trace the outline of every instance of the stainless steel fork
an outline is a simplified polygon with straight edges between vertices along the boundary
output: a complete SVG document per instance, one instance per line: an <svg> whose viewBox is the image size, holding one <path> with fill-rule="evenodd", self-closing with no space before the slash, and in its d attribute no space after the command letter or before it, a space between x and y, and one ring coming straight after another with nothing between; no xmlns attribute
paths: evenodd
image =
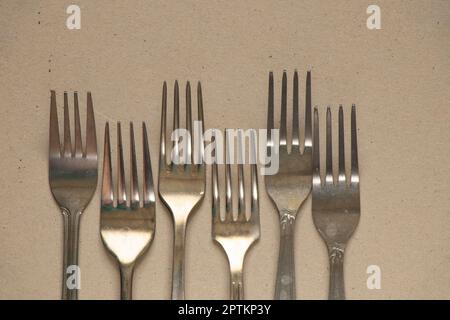
<svg viewBox="0 0 450 320"><path fill-rule="evenodd" d="M345 166L344 129L343 110L341 105L339 109L339 163L338 178L335 182L332 165L332 147L331 114L330 108L327 109L326 138L326 168L325 181L322 181L320 172L319 127L318 110L314 109L313 178L312 201L312 214L314 223L319 233L327 246L330 264L329 299L345 299L344 282L344 254L348 241L354 232L359 222L360 216L360 204L359 177L357 144L356 109L353 104L351 114L351 174L348 182Z"/></svg>
<svg viewBox="0 0 450 320"><path fill-rule="evenodd" d="M215 161L212 167L212 191L213 195L212 210L212 236L215 241L219 243L225 252L229 261L231 286L230 285L231 300L244 300L243 266L246 254L251 246L260 238L260 226L257 171L254 148L256 139L252 135L251 148L251 153L254 160L251 165L251 205L249 218L246 217L244 171L242 161L237 165L238 169L238 211L236 217L233 217L232 185L231 176L231 166L228 160L225 166L226 194L225 219L222 219L220 215L220 200L218 170L217 162ZM230 149L225 138L226 158L230 159ZM239 150L242 151L242 139L240 136L238 142L240 145Z"/></svg>
<svg viewBox="0 0 450 320"><path fill-rule="evenodd" d="M203 106L201 86L199 81L197 89L198 120L200 125L194 133L202 140L193 145L192 139L191 91L189 82L186 84L186 133L190 136L183 142L187 144L181 157L178 141L174 141L171 160L167 163L166 150L166 123L167 101L167 86L164 81L163 89L161 123L160 150L158 187L160 198L172 215L174 228L174 240L172 282L172 299L176 300L185 299L185 278L184 274L185 254L185 237L188 218L204 197L206 181L206 171L203 156L204 147L202 138L204 125L203 120ZM176 130L180 129L179 120L179 89L177 80L174 87L174 115L173 122L174 136L179 138Z"/></svg>
<svg viewBox="0 0 450 320"><path fill-rule="evenodd" d="M149 247L154 237L155 231L155 198L147 133L145 123L142 124L143 136L143 204L141 207L138 179L133 124L130 122L130 156L131 168L130 199L127 205L127 195L125 181L121 128L119 122L117 128L117 138L118 146L117 153L118 175L116 199L114 199L112 175L110 143L109 136L109 123L105 127L105 136L101 208L100 231L102 240L106 248L117 260L120 266L121 288L121 300L132 300L132 281L134 268L137 261Z"/></svg>
<svg viewBox="0 0 450 320"><path fill-rule="evenodd" d="M297 213L311 191L312 177L312 151L311 106L311 73L307 72L306 87L304 148L303 153L300 152L299 116L298 77L297 71L294 73L293 84L293 113L291 150L288 152L287 131L287 78L285 71L282 79L281 116L279 150L275 147L271 132L274 127L274 94L273 73L269 74L269 86L267 134L267 153L279 152L279 171L273 175L265 175L266 190L269 196L278 209L280 217L280 241L278 267L275 292L275 299L288 300L296 299L295 280L294 245L294 230Z"/></svg>
<svg viewBox="0 0 450 320"><path fill-rule="evenodd" d="M49 149L49 182L51 191L63 215L64 223L64 251L63 266L62 299L77 300L80 284L80 270L78 264L79 227L81 214L89 203L96 189L98 172L97 159L97 149L94 114L91 93L87 92L86 144L83 151L77 91L74 95L75 135L74 148L72 146L69 117L68 96L64 91L64 145L62 151L59 134L58 117L55 91L51 91Z"/></svg>

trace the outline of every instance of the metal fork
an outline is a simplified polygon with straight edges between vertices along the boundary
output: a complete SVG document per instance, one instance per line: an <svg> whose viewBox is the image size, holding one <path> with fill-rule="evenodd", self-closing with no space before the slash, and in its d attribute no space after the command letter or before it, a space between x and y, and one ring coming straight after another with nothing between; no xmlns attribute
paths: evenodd
<svg viewBox="0 0 450 320"><path fill-rule="evenodd" d="M237 165L238 169L238 212L235 219L233 215L232 186L231 175L231 166L228 160L225 166L226 194L225 219L220 218L220 200L218 170L217 162L215 161L212 167L212 191L213 195L212 210L212 238L221 245L227 256L230 268L230 276L231 284L230 288L231 300L244 300L243 266L246 254L249 249L260 237L260 226L257 171L256 160L251 163L251 206L249 219L246 217L244 171L242 161ZM254 149L255 141L254 135L252 135L251 147L253 160L255 160L255 153ZM226 158L230 158L228 141L225 137ZM238 139L240 152L242 152L242 137Z"/></svg>
<svg viewBox="0 0 450 320"><path fill-rule="evenodd" d="M78 296L78 290L80 286L80 273L78 261L79 228L81 214L89 203L96 189L98 169L97 162L97 149L94 114L91 93L87 93L86 143L84 151L82 144L80 119L78 101L78 93L74 92L75 138L74 148L72 148L67 91L64 94L64 145L62 151L59 135L59 130L55 91L51 91L49 145L49 182L51 191L63 215L64 227L64 247L63 270L62 299L76 300Z"/></svg>
<svg viewBox="0 0 450 320"><path fill-rule="evenodd" d="M163 87L160 144L159 175L158 184L159 196L172 215L174 228L174 240L172 282L172 299L180 300L185 298L185 278L184 274L185 254L185 236L189 216L199 204L204 197L206 181L206 171L203 156L204 147L203 142L193 145L191 135L186 142L185 154L181 157L177 141L173 141L172 159L167 163L166 150L166 123L167 101L167 85L165 81ZM190 82L186 84L186 131L190 136L192 132L191 97ZM174 104L173 127L174 131L180 128L179 121L179 89L177 80L174 87ZM201 123L200 132L193 132L202 138L204 128L203 117L203 107L201 85L199 81L197 89L198 119ZM194 146L197 152L192 152Z"/></svg>
<svg viewBox="0 0 450 320"><path fill-rule="evenodd" d="M131 176L129 205L127 202L127 194L125 182L121 127L119 122L117 128L118 151L117 149L118 177L117 190L115 199L113 189L109 132L109 124L106 122L105 131L103 174L101 201L101 210L100 229L101 237L106 248L117 260L120 266L121 288L121 300L132 300L132 281L134 268L137 261L149 247L154 237L155 231L155 197L147 135L145 123L142 124L143 146L143 174L144 178L143 189L143 206L140 205L140 194L138 180L133 123L130 123L130 156L131 164L130 168ZM116 205L113 204L116 199Z"/></svg>
<svg viewBox="0 0 450 320"><path fill-rule="evenodd" d="M332 146L331 113L330 108L327 109L326 138L326 167L325 182L322 181L320 173L319 128L318 112L315 107L314 114L313 187L312 192L312 214L314 223L319 233L327 246L330 264L329 299L345 299L343 266L345 249L348 241L354 232L359 222L360 216L360 200L356 119L355 105L353 104L351 114L351 174L348 182L345 169L344 126L342 105L339 109L339 163L338 178L335 182L332 165Z"/></svg>
<svg viewBox="0 0 450 320"><path fill-rule="evenodd" d="M295 70L293 81L293 113L291 150L288 152L287 133L287 79L286 72L283 71L281 103L281 116L279 150L275 149L271 131L274 127L274 94L273 73L269 73L269 87L267 132L267 145L268 153L279 152L279 171L273 175L265 175L266 190L269 196L278 209L280 217L280 241L278 267L275 292L275 299L288 300L296 299L295 280L294 245L294 230L297 213L311 191L312 177L312 145L311 112L311 74L308 70L306 82L305 121L304 148L303 153L300 152L298 80L298 75Z"/></svg>

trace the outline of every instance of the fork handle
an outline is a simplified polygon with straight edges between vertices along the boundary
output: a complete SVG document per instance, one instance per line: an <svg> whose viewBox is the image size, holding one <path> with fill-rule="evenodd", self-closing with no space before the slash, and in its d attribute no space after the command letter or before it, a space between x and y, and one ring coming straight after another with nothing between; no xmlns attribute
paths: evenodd
<svg viewBox="0 0 450 320"><path fill-rule="evenodd" d="M174 240L173 262L172 281L172 300L185 300L185 278L184 274L185 256L185 243L186 223L185 219L181 221L175 221Z"/></svg>
<svg viewBox="0 0 450 320"><path fill-rule="evenodd" d="M329 295L329 300L345 300L344 279L344 271L343 267L344 259L344 249L337 247L329 247L330 274Z"/></svg>
<svg viewBox="0 0 450 320"><path fill-rule="evenodd" d="M62 300L78 300L78 291L80 287L80 269L78 263L79 230L79 227L81 212L72 213L63 207L62 210L64 225L63 271L62 292Z"/></svg>
<svg viewBox="0 0 450 320"><path fill-rule="evenodd" d="M126 265L120 265L120 269L121 289L121 300L132 300L132 285L133 277L134 265L130 264Z"/></svg>
<svg viewBox="0 0 450 320"><path fill-rule="evenodd" d="M281 225L280 238L280 242L278 266L275 290L275 300L296 300L295 277L294 250L294 236L295 216L288 213L286 213L281 216L280 227Z"/></svg>

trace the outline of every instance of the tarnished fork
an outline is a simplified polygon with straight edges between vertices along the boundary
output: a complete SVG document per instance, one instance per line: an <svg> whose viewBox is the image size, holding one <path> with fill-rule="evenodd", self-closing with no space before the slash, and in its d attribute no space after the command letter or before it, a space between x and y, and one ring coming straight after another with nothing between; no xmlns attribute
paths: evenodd
<svg viewBox="0 0 450 320"><path fill-rule="evenodd" d="M247 219L246 210L244 174L243 161L238 164L238 211L236 217L233 216L232 186L231 175L231 166L229 162L230 154L228 143L228 139L225 138L225 145L227 162L225 166L226 192L226 197L225 216L222 220L220 213L220 194L219 189L218 166L216 160L212 167L212 191L213 195L212 210L212 238L219 243L227 255L230 269L230 292L231 300L244 300L243 266L246 254L249 249L260 237L260 228L258 186L255 144L256 138L252 134L250 143L251 147L251 153L253 160L251 166L251 202L250 214ZM238 135L239 150L242 152L242 137Z"/></svg>
<svg viewBox="0 0 450 320"><path fill-rule="evenodd" d="M64 251L63 266L62 299L74 300L78 298L79 281L80 273L78 262L79 228L81 214L89 203L96 189L98 169L97 164L97 149L94 114L91 93L87 92L86 144L84 150L82 145L81 130L77 92L74 93L75 137L74 149L72 146L67 92L64 92L64 143L62 151L60 142L56 99L56 92L51 90L49 149L49 185L54 198L61 210L64 220Z"/></svg>
<svg viewBox="0 0 450 320"><path fill-rule="evenodd" d="M141 206L137 169L133 124L130 122L130 171L131 175L130 192L130 198L127 204L128 195L126 189L122 142L120 122L117 126L117 191L114 196L113 188L109 131L109 123L105 127L105 135L102 192L101 199L100 233L103 242L108 251L117 259L120 268L121 286L121 299L126 300L132 299L132 285L133 271L137 261L149 247L154 237L155 231L155 196L147 134L145 123L142 124L143 146L143 200Z"/></svg>
<svg viewBox="0 0 450 320"><path fill-rule="evenodd" d="M294 251L294 234L296 217L300 208L311 192L312 178L312 143L311 100L311 74L308 70L306 82L305 119L304 150L300 152L299 113L298 74L294 72L293 85L293 112L291 150L288 150L287 125L287 79L286 72L283 73L282 84L280 133L278 150L270 132L274 127L274 94L273 73L269 74L269 88L267 134L267 145L268 153L279 152L279 171L273 175L265 175L265 184L267 193L278 209L280 220L280 241L278 265L278 269L276 278L275 299L288 300L296 299Z"/></svg>
<svg viewBox="0 0 450 320"><path fill-rule="evenodd" d="M350 179L347 178L345 166L344 129L343 110L341 105L339 109L339 163L338 178L335 182L332 163L332 132L331 113L330 108L327 109L326 128L326 170L324 182L320 173L319 128L318 110L314 109L313 178L312 201L312 214L314 223L319 233L327 246L330 264L329 299L345 299L344 282L344 254L348 241L354 232L359 222L360 216L360 198L357 141L356 110L353 104L351 114L351 168Z"/></svg>
<svg viewBox="0 0 450 320"><path fill-rule="evenodd" d="M199 81L197 88L198 119L201 123L197 130L202 131L196 133L202 141L197 141L198 145L193 146L192 137L191 90L189 82L186 84L186 131L191 137L185 141L186 145L183 156L177 142L173 142L171 161L167 162L166 151L166 123L167 101L167 85L164 81L163 89L161 121L160 151L158 189L160 198L170 212L173 219L174 233L173 267L172 274L172 299L176 300L185 299L185 279L184 275L185 253L185 236L189 216L201 202L204 196L206 181L206 171L203 156L204 145L202 139L204 125L203 120L203 106L201 86ZM179 118L179 89L177 80L174 87L174 103L173 126L174 131L180 129Z"/></svg>

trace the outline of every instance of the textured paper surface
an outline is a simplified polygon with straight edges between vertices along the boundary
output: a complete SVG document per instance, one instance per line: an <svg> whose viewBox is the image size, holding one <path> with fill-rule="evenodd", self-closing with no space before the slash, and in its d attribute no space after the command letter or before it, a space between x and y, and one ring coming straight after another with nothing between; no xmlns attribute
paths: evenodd
<svg viewBox="0 0 450 320"><path fill-rule="evenodd" d="M210 128L264 128L266 124L268 70L275 73L278 106L282 71L298 69L303 102L305 71L311 68L313 81L313 104L319 106L321 123L325 120L325 106L331 105L336 120L338 104L343 103L348 124L351 103L357 103L357 112L361 182L361 220L346 252L345 279L347 296L351 299L450 299L450 199L449 195L450 157L449 135L450 5L449 1L376 1L381 9L381 30L368 30L366 25L368 1L74 1L4 1L0 2L0 62L1 124L0 191L2 203L0 223L0 299L56 299L60 297L62 255L62 218L48 188L48 133L50 89L57 90L62 118L62 91L79 90L82 110L85 115L85 91L93 92L100 160L103 154L104 123L110 120L114 144L116 121L123 121L127 147L127 123L146 121L149 129L153 167L157 169L160 109L162 82L167 79L171 98L173 81L202 81L204 95L206 126ZM192 216L187 233L186 271L186 297L192 299L228 299L228 268L225 255L211 239L210 185L208 172L207 194L199 210ZM99 189L82 218L80 239L81 299L116 299L119 295L119 278L117 266L104 250L99 233ZM298 216L295 241L297 294L300 299L326 299L328 284L328 265L325 247L312 223L309 198ZM260 178L262 238L248 254L245 267L245 291L248 299L269 299L273 297L279 238L278 215L266 195L263 182ZM158 201L156 237L150 249L135 271L134 293L135 299L166 299L170 297L172 246L172 228L169 214ZM67 30L65 8L74 2L81 7L81 30ZM379 265L382 272L381 290L368 290L366 269L369 265Z"/></svg>

